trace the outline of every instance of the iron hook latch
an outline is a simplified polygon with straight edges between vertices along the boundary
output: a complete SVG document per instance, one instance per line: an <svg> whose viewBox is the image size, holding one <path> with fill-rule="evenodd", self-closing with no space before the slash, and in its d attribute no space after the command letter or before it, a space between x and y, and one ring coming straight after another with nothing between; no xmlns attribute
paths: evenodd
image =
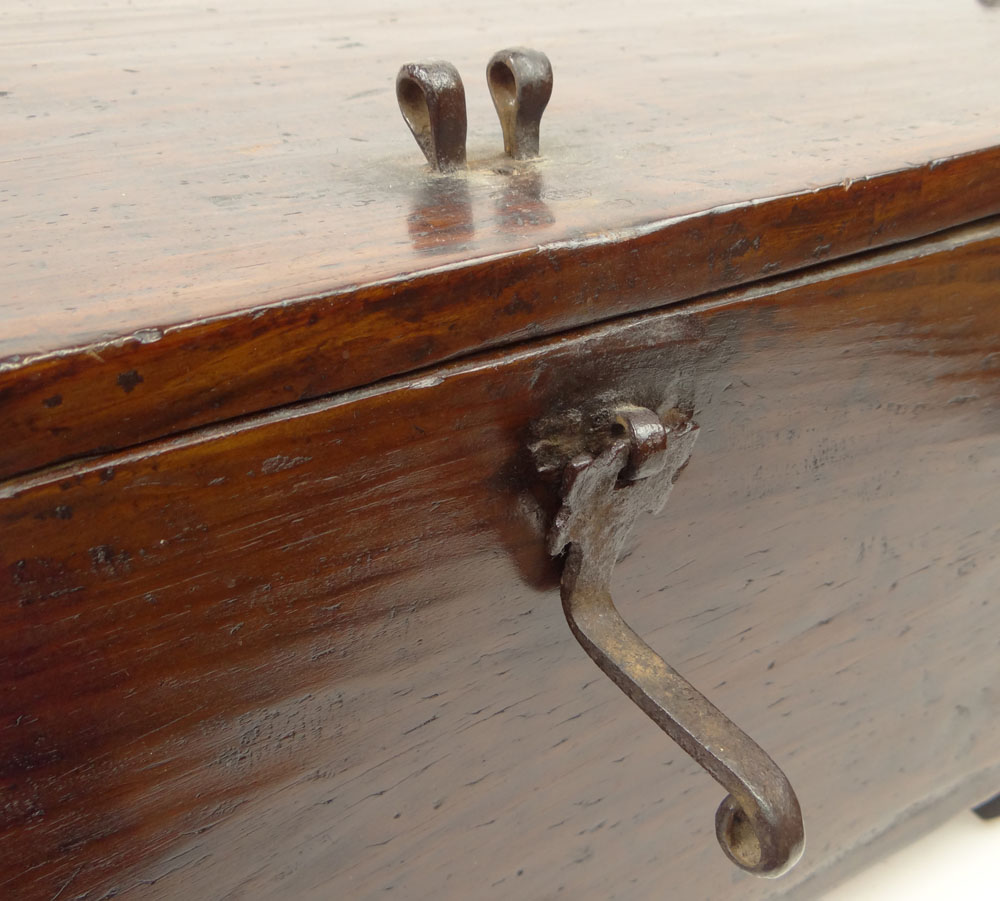
<svg viewBox="0 0 1000 901"><path fill-rule="evenodd" d="M669 411L664 421L650 409L624 405L609 412L603 449L578 450L594 439L577 443L577 449L563 459L561 505L548 535L550 554L566 554L561 583L562 604L569 626L584 649L610 679L728 792L716 814L716 833L723 851L738 867L761 876L779 876L798 862L804 847L804 829L799 802L786 776L765 751L669 665L629 627L613 604L610 589L612 571L639 513L660 511L676 478L689 459L699 428L678 410ZM551 440L546 449L550 471L553 446ZM536 444L536 464L541 462Z"/></svg>

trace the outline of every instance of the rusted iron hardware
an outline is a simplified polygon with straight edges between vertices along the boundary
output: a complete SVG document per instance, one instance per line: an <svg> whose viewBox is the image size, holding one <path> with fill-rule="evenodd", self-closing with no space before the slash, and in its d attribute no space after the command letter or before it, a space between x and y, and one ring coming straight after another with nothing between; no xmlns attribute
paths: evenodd
<svg viewBox="0 0 1000 901"><path fill-rule="evenodd" d="M467 114L464 86L457 70L451 63L444 61L404 64L399 71L396 80L397 100L404 119L430 165L437 171L447 172L466 167Z"/></svg>
<svg viewBox="0 0 1000 901"><path fill-rule="evenodd" d="M645 511L656 512L664 505L680 470L688 462L699 428L679 411L670 411L664 420L647 408L623 406L608 411L605 441L578 437L574 449L563 450L561 504L550 531L548 549L553 556L566 552L560 590L564 611L574 636L606 675L728 792L715 817L717 837L724 852L738 866L757 875L778 876L795 864L804 849L804 830L799 803L789 781L769 755L648 646L619 615L609 591L613 569L637 517ZM549 442L547 467L535 445L535 458L540 470L552 469L553 443Z"/></svg>
<svg viewBox="0 0 1000 901"><path fill-rule="evenodd" d="M440 172L449 172L466 167L467 112L464 86L456 67L446 61L404 64L397 73L396 86L397 101L404 119L432 168ZM502 128L505 153L516 160L533 159L539 155L539 135L541 118L551 96L553 80L551 64L545 54L529 48L515 47L496 52L487 65L487 81Z"/></svg>
<svg viewBox="0 0 1000 901"><path fill-rule="evenodd" d="M539 157L539 142L540 122L551 95L553 84L552 66L544 53L529 48L515 47L499 51L490 60L487 67L487 81L502 128L505 153L517 161Z"/></svg>

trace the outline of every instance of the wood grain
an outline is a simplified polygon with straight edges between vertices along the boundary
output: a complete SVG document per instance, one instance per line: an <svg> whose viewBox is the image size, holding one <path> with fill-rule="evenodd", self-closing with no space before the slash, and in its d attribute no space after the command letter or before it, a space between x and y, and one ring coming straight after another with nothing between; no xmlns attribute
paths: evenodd
<svg viewBox="0 0 1000 901"><path fill-rule="evenodd" d="M0 11L0 49L6 64L0 99L5 149L0 165L0 408L5 428L0 477L361 385L469 353L662 305L1000 213L1000 157L994 124L1000 120L1000 14L979 4L948 0L803 6L788 0L759 5L631 2L613 7L585 1L554 11L527 4L436 4L433 10L383 2L334 11L318 0L292 0L278 8L223 0L201 8L173 1L142 5L50 1ZM435 56L452 59L468 81L471 169L453 180L431 177L396 108L392 85L400 63ZM557 85L542 126L543 161L518 173L499 157L500 132L485 85L486 60L512 41L539 46L553 61Z"/></svg>
<svg viewBox="0 0 1000 901"><path fill-rule="evenodd" d="M650 898L668 881L675 899L811 897L882 843L982 797L1000 775L1000 636L998 494L1000 463L1000 229L994 223L728 294L451 364L434 371L7 482L1 487L0 758L6 795L0 841L3 891L16 898L376 898L391 890L409 897ZM601 396L653 406L691 405L703 432L663 515L640 522L631 551L617 568L616 598L641 634L765 746L792 779L808 822L803 863L781 882L759 882L732 869L714 844L712 819L720 791L598 672L568 634L555 589L559 568L542 550L549 500L529 479L524 451L533 423Z"/></svg>

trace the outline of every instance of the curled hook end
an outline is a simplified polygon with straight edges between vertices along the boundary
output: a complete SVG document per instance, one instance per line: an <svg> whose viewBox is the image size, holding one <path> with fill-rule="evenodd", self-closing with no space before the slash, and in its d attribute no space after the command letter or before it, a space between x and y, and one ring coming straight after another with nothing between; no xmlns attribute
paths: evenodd
<svg viewBox="0 0 1000 901"><path fill-rule="evenodd" d="M754 818L748 814L732 795L727 795L716 812L716 834L722 850L731 861L741 868L756 875L773 878L783 875L797 863L804 851L805 839L801 813L796 797L791 793L789 809L779 817L766 817L763 812Z"/></svg>

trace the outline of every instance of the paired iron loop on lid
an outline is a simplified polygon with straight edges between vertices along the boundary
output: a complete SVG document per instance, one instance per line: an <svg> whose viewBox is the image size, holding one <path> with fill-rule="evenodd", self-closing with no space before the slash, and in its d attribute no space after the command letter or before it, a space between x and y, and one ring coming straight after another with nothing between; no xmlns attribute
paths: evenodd
<svg viewBox="0 0 1000 901"><path fill-rule="evenodd" d="M466 167L467 114L464 85L456 68L446 60L402 65L396 80L397 100L403 117L432 168L440 172L449 172ZM515 47L499 51L489 61L486 72L488 86L500 121L506 154L517 161L539 157L540 122L551 95L553 80L551 64L544 53L529 48Z"/></svg>

